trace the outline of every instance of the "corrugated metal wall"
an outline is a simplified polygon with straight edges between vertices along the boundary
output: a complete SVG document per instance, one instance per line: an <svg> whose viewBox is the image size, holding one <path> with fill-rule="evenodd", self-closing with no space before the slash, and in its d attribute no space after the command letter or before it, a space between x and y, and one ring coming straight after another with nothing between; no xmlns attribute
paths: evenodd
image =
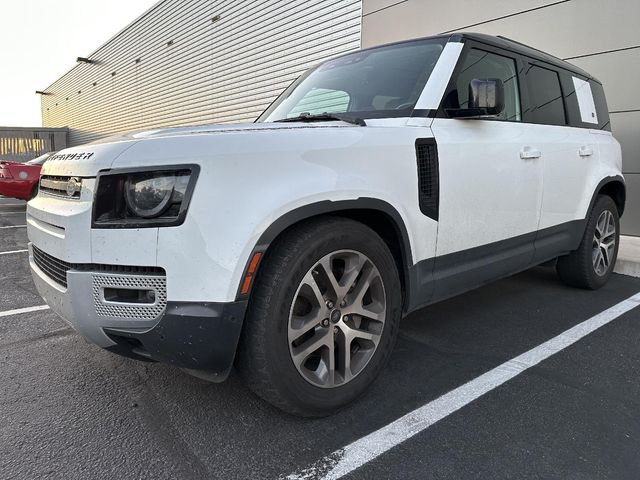
<svg viewBox="0 0 640 480"><path fill-rule="evenodd" d="M0 127L0 160L23 162L31 160L45 153L66 148L68 132L66 129L27 128L15 127Z"/></svg>
<svg viewBox="0 0 640 480"><path fill-rule="evenodd" d="M42 96L43 125L50 127L69 126L70 144L77 145L115 133L148 128L192 124L252 121L271 103L278 94L306 69L325 59L360 47L361 0L163 0L90 56L95 64L79 64L45 90L49 94Z"/></svg>
<svg viewBox="0 0 640 480"><path fill-rule="evenodd" d="M457 0L453 2L444 2L437 0L364 0L362 36L363 47L405 39L436 34L442 32L461 30L507 36L553 54L583 68L603 82L610 112L612 129L623 149L623 169L627 182L627 209L622 220L623 233L640 236L640 96L636 94L640 79L640 30L637 24L640 17L640 2L636 0L503 0Z"/></svg>

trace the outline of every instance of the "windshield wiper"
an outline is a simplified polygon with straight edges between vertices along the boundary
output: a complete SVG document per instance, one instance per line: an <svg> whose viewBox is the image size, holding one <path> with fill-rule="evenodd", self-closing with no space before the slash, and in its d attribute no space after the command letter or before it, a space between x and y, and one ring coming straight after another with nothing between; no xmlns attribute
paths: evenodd
<svg viewBox="0 0 640 480"><path fill-rule="evenodd" d="M340 114L331 113L315 114L303 113L298 116L294 117L277 120L275 121L276 123L293 122L303 122L326 121L330 121L335 120L342 121L356 125L363 126L367 126L366 122L363 119L351 117Z"/></svg>

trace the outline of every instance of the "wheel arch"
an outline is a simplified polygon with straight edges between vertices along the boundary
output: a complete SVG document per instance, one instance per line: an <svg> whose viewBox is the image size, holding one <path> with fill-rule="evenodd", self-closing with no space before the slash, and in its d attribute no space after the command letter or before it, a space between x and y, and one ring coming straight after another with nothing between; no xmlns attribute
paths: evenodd
<svg viewBox="0 0 640 480"><path fill-rule="evenodd" d="M625 210L626 198L626 185L623 176L611 176L602 180L597 187L590 205L590 212L598 195L606 195L612 198L616 205L618 210L619 215L621 218Z"/></svg>
<svg viewBox="0 0 640 480"><path fill-rule="evenodd" d="M302 206L288 212L277 219L263 232L251 253L244 269L242 279L246 279L251 267L252 260L258 252L263 256L267 256L275 240L300 223L323 217L330 216L352 219L368 226L378 234L388 246L395 260L398 270L403 292L403 303L406 303L410 285L409 270L413 263L410 239L404 220L398 211L391 205L385 201L373 198L359 198L354 200L332 201L323 201ZM251 294L251 288L248 293L243 295L239 287L236 299L247 299Z"/></svg>

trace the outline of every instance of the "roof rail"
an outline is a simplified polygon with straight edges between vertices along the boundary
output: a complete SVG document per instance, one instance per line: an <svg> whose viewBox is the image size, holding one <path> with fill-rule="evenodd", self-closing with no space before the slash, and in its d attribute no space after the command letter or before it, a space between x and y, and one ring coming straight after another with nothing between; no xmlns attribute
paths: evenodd
<svg viewBox="0 0 640 480"><path fill-rule="evenodd" d="M552 57L563 62L567 62L561 58L542 50L531 46L521 42L517 41L505 36L499 35L496 37L519 45L530 49L538 52L547 56Z"/></svg>

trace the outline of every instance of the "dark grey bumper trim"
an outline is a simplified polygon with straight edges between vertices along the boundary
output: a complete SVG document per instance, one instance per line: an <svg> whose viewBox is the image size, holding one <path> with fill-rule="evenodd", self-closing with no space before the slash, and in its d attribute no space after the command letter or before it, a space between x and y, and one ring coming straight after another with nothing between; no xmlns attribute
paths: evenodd
<svg viewBox="0 0 640 480"><path fill-rule="evenodd" d="M157 361L173 365L181 368L206 372L217 381L224 381L231 370L241 332L247 305L246 300L226 303L169 302L164 316L154 328L145 332L136 332L114 329L104 329L105 333L117 344L106 349L111 352L136 359Z"/></svg>

